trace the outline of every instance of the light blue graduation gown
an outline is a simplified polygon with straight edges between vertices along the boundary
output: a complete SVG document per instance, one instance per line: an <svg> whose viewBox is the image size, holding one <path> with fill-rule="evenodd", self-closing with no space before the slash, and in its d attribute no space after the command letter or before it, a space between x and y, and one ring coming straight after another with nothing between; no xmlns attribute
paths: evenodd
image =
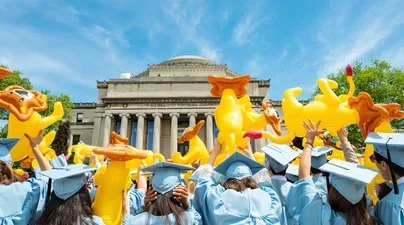
<svg viewBox="0 0 404 225"><path fill-rule="evenodd" d="M343 213L333 211L327 201L326 202L319 192L319 189L315 185L312 178L305 178L297 181L291 188L288 196L286 200L286 207L288 214L292 216L301 225L346 225L346 221L345 216Z"/></svg>
<svg viewBox="0 0 404 225"><path fill-rule="evenodd" d="M285 206L286 199L293 184L287 181L285 177L275 175L271 177L271 182L265 182L259 183L260 187L264 186L269 187L273 187L279 198L282 205L282 216L281 225L284 225L293 224L295 220L292 217L288 216ZM274 179L274 177L281 177L281 179Z"/></svg>
<svg viewBox="0 0 404 225"><path fill-rule="evenodd" d="M165 222L167 221L166 216L156 216L150 215L150 220L149 217L149 213L147 212L143 212L135 216L131 215L130 215L126 217L123 223L123 225L157 225L168 224L168 223ZM199 218L199 219L194 216L198 214L197 213L194 208L191 206L184 212L184 216L181 225L201 225L203 224L200 217ZM177 224L174 222L176 222L174 214L169 214L168 217L170 223L169 224Z"/></svg>
<svg viewBox="0 0 404 225"><path fill-rule="evenodd" d="M145 191L142 189L136 189L132 186L129 190L129 195L130 209L130 213L131 215L135 215L140 212L140 210L144 204Z"/></svg>
<svg viewBox="0 0 404 225"><path fill-rule="evenodd" d="M404 224L404 178L402 178L398 181L400 182L398 185L399 190L399 194L397 195L395 194L393 189L387 196L386 196L376 204L375 214L376 218L380 220L383 224L387 225L392 224L392 225L399 224ZM401 182L400 181L402 179L403 179Z"/></svg>
<svg viewBox="0 0 404 225"><path fill-rule="evenodd" d="M48 179L39 179L31 178L24 182L15 182L9 185L0 185L0 225L20 225L35 224L44 210L48 185Z"/></svg>
<svg viewBox="0 0 404 225"><path fill-rule="evenodd" d="M328 195L327 181L326 177L321 174L314 175L312 179L315 185L319 190L321 195Z"/></svg>
<svg viewBox="0 0 404 225"><path fill-rule="evenodd" d="M255 189L247 189L242 192L238 192L234 190L226 190L220 185L216 184L215 180L210 176L201 177L201 176L198 181L195 191L194 202L195 208L202 217L205 225L226 224L238 225L251 224L263 224L280 225L280 221L282 217L282 207L279 198L276 193L272 188L262 187Z"/></svg>

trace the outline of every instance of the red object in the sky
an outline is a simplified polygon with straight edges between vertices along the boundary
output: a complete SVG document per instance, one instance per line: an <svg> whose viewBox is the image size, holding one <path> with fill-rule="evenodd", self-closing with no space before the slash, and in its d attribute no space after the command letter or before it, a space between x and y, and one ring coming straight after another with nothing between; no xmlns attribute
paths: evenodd
<svg viewBox="0 0 404 225"><path fill-rule="evenodd" d="M259 131L249 130L251 131L247 131L243 136L243 138L248 137L255 140L255 139L259 139L262 138L262 133L263 132Z"/></svg>
<svg viewBox="0 0 404 225"><path fill-rule="evenodd" d="M353 72L353 70L351 64L348 64L346 68L346 72L347 76L352 76Z"/></svg>

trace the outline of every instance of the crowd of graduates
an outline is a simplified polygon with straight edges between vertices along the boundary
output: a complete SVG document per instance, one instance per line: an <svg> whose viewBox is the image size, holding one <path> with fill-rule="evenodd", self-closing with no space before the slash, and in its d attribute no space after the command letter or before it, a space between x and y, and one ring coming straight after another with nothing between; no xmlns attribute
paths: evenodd
<svg viewBox="0 0 404 225"><path fill-rule="evenodd" d="M365 142L374 145L375 153L369 158L375 163L386 183L376 185L375 191L380 199L375 206L366 192L366 186L376 175L375 171L359 165L357 157L348 140L348 132L342 128L338 133L345 160L327 160L327 151L313 151L313 144L320 122L315 124L310 120L303 123L306 130L306 142L302 151L298 153L287 145L270 144L262 149L266 153L265 166L255 161L250 145L243 148L243 154L237 151L215 167L214 163L221 150L220 143L216 139L207 165L186 166L163 161L141 169L137 182L128 191L122 190L122 223L126 225L139 224L155 225L160 224L185 225L191 224L222 225L232 224L283 225L370 225L374 224L395 225L404 225L404 134L385 134L371 133ZM46 160L37 147L42 140L42 133L35 137L26 136L30 141L30 145L39 165L35 170L35 175L27 180L20 178L12 169L9 151L14 144L8 139L1 139L0 144L0 225L25 225L29 224L48 225L104 224L103 219L93 214L92 206L97 187L93 186L92 175L96 169L87 165L68 165L63 155L50 161ZM194 170L189 183L185 185L181 173ZM289 164L300 155L300 166ZM148 174L152 174L150 180L145 179Z"/></svg>

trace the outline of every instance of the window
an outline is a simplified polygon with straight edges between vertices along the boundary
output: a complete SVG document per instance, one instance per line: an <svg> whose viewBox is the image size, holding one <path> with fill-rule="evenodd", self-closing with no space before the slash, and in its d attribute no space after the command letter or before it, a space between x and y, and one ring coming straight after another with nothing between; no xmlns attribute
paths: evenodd
<svg viewBox="0 0 404 225"><path fill-rule="evenodd" d="M147 136L147 148L148 150L152 150L153 148L153 142L154 126L154 121L148 121Z"/></svg>
<svg viewBox="0 0 404 225"><path fill-rule="evenodd" d="M134 147L136 147L137 131L138 122L137 121L133 121L132 126L131 144Z"/></svg>
<svg viewBox="0 0 404 225"><path fill-rule="evenodd" d="M213 138L216 139L218 135L219 131L218 127L217 126L215 121L213 121Z"/></svg>
<svg viewBox="0 0 404 225"><path fill-rule="evenodd" d="M76 135L73 135L73 138L72 145L75 145L79 143L80 141L80 134Z"/></svg>
<svg viewBox="0 0 404 225"><path fill-rule="evenodd" d="M77 113L76 118L76 122L79 123L83 122L83 113Z"/></svg>
<svg viewBox="0 0 404 225"><path fill-rule="evenodd" d="M116 131L115 132L119 135L120 135L121 121L117 121L116 124Z"/></svg>

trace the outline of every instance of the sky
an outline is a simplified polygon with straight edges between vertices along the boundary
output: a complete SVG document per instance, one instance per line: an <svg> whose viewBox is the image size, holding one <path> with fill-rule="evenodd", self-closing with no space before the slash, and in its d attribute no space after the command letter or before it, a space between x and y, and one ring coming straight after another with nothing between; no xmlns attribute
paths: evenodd
<svg viewBox="0 0 404 225"><path fill-rule="evenodd" d="M349 63L357 61L368 63L374 58L388 60L393 66L404 68L404 1L378 1L334 0L280 1L252 0L211 1L195 0L190 1L172 0L168 1L80 0L62 1L54 0L0 0L0 63L6 64L12 69L20 70L25 76L30 78L37 90L48 89L56 93L68 93L74 102L94 102L97 98L96 80L106 80L119 77L121 73L129 72L137 74L147 69L147 64L157 64L172 57L180 55L197 55L206 57L222 64L227 64L230 69L240 74L248 74L259 79L271 79L269 97L273 100L281 100L284 89L295 87L303 87L303 92L299 99L307 99L314 91L317 79L345 67Z"/></svg>

